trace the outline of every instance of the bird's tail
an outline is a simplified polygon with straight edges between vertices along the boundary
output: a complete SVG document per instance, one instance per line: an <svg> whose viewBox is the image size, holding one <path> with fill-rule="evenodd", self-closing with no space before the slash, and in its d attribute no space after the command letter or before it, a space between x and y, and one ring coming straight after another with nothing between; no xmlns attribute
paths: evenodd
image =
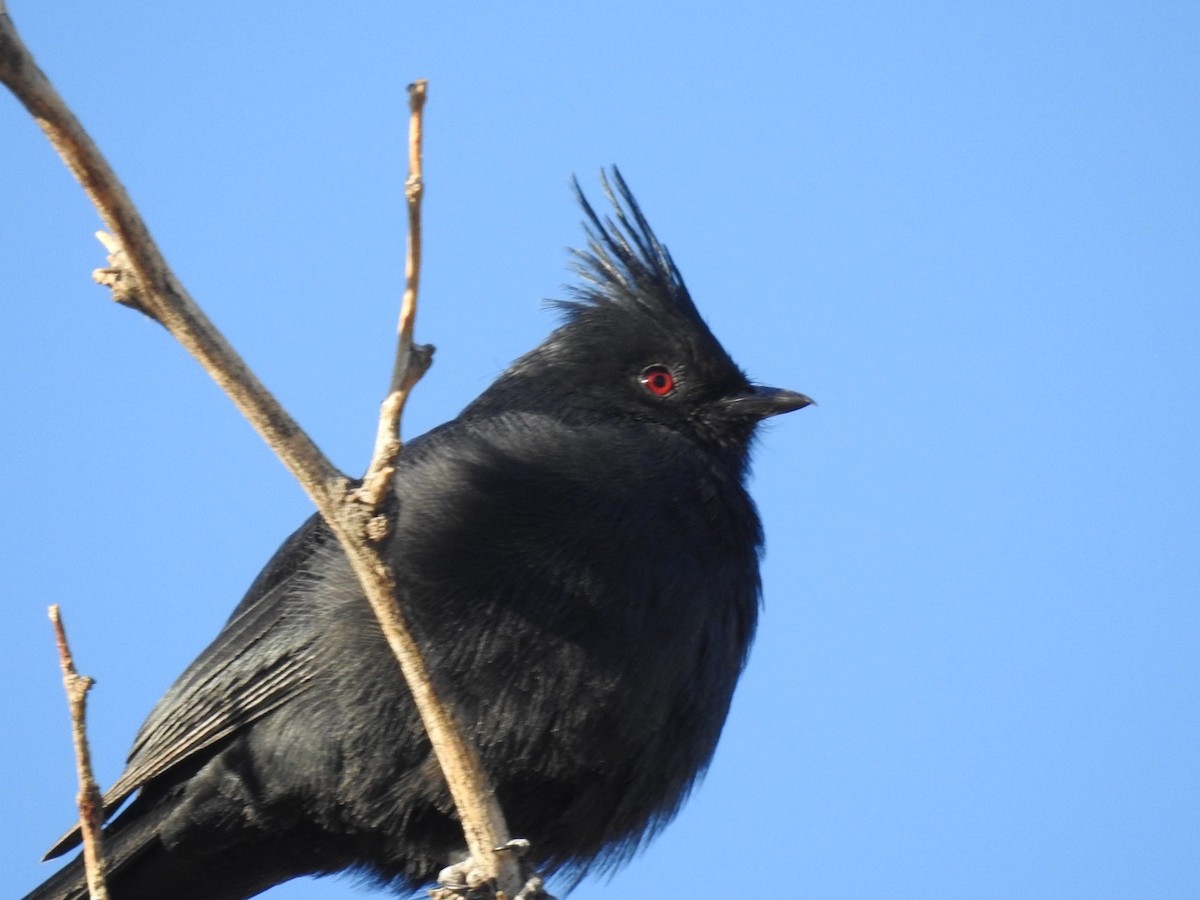
<svg viewBox="0 0 1200 900"><path fill-rule="evenodd" d="M162 896L161 889L155 890L153 884L138 890L135 884L126 884L128 872L142 868L138 863L158 844L157 821L148 817L141 817L124 823L125 827L117 829L106 829L103 850L106 867L106 878L113 900L144 900ZM27 895L23 900L89 900L83 854L78 856Z"/></svg>
<svg viewBox="0 0 1200 900"><path fill-rule="evenodd" d="M159 809L130 809L106 830L103 851L106 867L106 883L112 900L242 900L301 872L293 860L284 859L278 848L249 841L243 844L223 847L221 852L182 853L165 847L159 834L163 816ZM26 896L23 900L89 900L85 869L82 853Z"/></svg>
<svg viewBox="0 0 1200 900"><path fill-rule="evenodd" d="M24 897L24 900L87 900L88 893L82 856L80 856L48 879Z"/></svg>

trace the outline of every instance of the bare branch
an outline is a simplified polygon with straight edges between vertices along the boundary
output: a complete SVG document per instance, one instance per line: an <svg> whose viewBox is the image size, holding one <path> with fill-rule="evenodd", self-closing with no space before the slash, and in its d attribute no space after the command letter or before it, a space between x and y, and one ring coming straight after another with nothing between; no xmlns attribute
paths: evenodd
<svg viewBox="0 0 1200 900"><path fill-rule="evenodd" d="M496 852L511 841L504 818L474 747L462 740L450 714L433 693L432 680L394 597L394 575L390 568L381 573L392 587L383 603L367 592L375 613L410 686L459 813L470 854L466 884L500 881L512 896L520 882L520 867L514 854ZM370 516L367 532L378 547L388 531L382 509L392 488L395 464L402 447L399 430L401 416L410 391L429 367L433 347L413 344L421 262L421 203L424 189L422 160L423 114L428 82L420 79L409 86L410 120L406 196L409 226L406 253L406 283L399 317L397 347L388 394L382 403L374 453L359 490L352 495Z"/></svg>
<svg viewBox="0 0 1200 900"><path fill-rule="evenodd" d="M399 445L398 423L408 392L428 366L430 350L411 345L420 261L420 113L424 98L424 82L415 83L411 92L413 127L410 137L410 158L414 163L407 186L410 228L406 291L401 313L396 366L381 416L382 451L377 447L366 491L352 490L350 478L339 472L253 374L188 295L167 264L144 223L110 166L25 48L0 0L0 78L28 109L90 197L114 237L103 237L111 267L96 272L97 280L113 289L115 299L155 319L183 344L227 394L302 485L342 545L400 665L456 803L473 863L467 881L473 885L495 885L502 896L513 898L528 892L500 809L475 747L464 740L449 708L442 703L397 601L392 563L384 556L382 539L391 529L385 510Z"/></svg>
<svg viewBox="0 0 1200 900"><path fill-rule="evenodd" d="M414 345L413 341L421 262L422 235L421 228L421 206L424 190L422 162L423 158L423 113L428 83L422 79L408 85L410 116L408 164L409 170L405 189L408 218L405 276L406 280L399 318L397 346L388 394L382 404L374 452L358 493L359 499L373 507L380 505L390 485L395 463L402 446L399 433L400 421L410 391L431 364L433 348L428 345Z"/></svg>
<svg viewBox="0 0 1200 900"><path fill-rule="evenodd" d="M298 479L318 506L343 490L346 480L256 377L188 295L167 264L143 220L109 164L24 46L0 0L0 78L33 116L65 163L78 179L126 257L127 274L123 278L125 293L116 295L166 327L204 367Z"/></svg>
<svg viewBox="0 0 1200 900"><path fill-rule="evenodd" d="M109 896L105 882L105 869L102 845L102 804L101 795L92 770L85 723L87 694L94 682L92 678L78 674L68 644L58 605L50 605L49 614L54 629L64 684L69 706L79 785L77 804L79 809L85 868L90 900L108 900Z"/></svg>

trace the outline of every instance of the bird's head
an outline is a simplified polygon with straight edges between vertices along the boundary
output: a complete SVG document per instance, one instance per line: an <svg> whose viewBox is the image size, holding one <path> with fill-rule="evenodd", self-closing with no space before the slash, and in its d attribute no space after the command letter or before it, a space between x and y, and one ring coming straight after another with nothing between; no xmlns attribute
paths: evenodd
<svg viewBox="0 0 1200 900"><path fill-rule="evenodd" d="M756 426L765 418L809 406L813 401L801 393L753 384L729 356L700 316L669 252L654 234L619 171L613 167L611 180L602 173L601 182L614 212L601 219L575 182L574 187L584 212L587 248L574 251L574 268L581 281L570 289L572 299L556 302L567 318L541 345L518 360L471 408L476 411L521 408L553 411L575 420L636 420L670 427L700 441L744 456Z"/></svg>

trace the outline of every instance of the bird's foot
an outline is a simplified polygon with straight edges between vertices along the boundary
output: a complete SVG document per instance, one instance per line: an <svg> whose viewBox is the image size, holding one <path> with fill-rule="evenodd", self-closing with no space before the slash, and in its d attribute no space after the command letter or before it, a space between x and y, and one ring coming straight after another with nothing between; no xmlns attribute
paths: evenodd
<svg viewBox="0 0 1200 900"><path fill-rule="evenodd" d="M494 900L501 896L494 882L484 876L472 857L442 869L438 877L438 887L430 891L431 900ZM521 862L522 874L525 880L523 887L511 900L555 900L545 890L541 877L526 863ZM496 848L496 852L512 853L520 859L529 851L530 842L524 839L513 839L501 847Z"/></svg>

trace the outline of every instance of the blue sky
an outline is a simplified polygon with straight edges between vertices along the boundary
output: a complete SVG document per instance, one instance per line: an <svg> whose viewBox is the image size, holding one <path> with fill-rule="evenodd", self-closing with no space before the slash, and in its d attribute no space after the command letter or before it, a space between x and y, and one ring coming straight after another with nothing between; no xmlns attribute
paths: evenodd
<svg viewBox="0 0 1200 900"><path fill-rule="evenodd" d="M769 895L830 898L1181 896L1200 893L1200 275L1200 8L1193 3L981 3L549 4L106 4L10 0L11 12L45 68L113 162L190 291L339 466L359 472L370 450L403 274L404 84L428 77L426 253L418 336L440 348L405 422L410 436L449 418L553 325L540 301L564 294L566 248L581 236L567 180L618 162L715 331L754 378L811 393L821 405L775 422L759 445L753 483L768 535L762 629L711 772L676 822L613 882L587 881L573 897ZM0 262L6 275L0 322L3 591L0 648L2 889L12 896L50 872L35 861L73 816L71 749L45 605L61 602L81 669L94 675L90 727L100 780L112 782L138 725L162 691L213 635L274 547L309 513L306 499L198 367L154 324L112 305L88 274L103 262L89 205L20 108L0 96ZM349 880L275 888L269 898L368 897Z"/></svg>

